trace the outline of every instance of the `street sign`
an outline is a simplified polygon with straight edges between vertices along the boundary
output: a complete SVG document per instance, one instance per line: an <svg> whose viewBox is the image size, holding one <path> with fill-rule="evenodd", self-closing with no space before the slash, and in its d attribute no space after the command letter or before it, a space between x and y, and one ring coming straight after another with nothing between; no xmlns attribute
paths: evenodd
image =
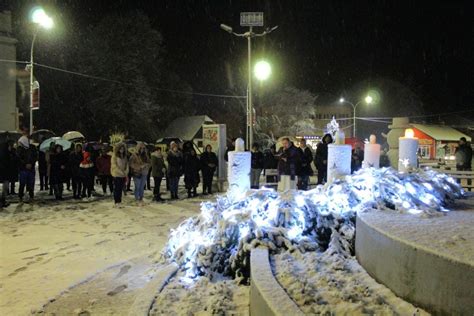
<svg viewBox="0 0 474 316"><path fill-rule="evenodd" d="M241 12L240 17L240 25L243 26L262 26L264 25L263 16L263 12Z"/></svg>
<svg viewBox="0 0 474 316"><path fill-rule="evenodd" d="M39 109L40 105L40 88L38 80L33 83L32 92L32 102L31 107L34 111L35 110Z"/></svg>

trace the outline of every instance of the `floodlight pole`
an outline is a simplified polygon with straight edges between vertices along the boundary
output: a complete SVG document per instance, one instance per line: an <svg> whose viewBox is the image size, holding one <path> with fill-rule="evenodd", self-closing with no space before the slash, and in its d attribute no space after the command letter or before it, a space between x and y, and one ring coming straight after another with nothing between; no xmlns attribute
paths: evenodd
<svg viewBox="0 0 474 316"><path fill-rule="evenodd" d="M258 26L263 26L263 13L257 12L255 13L261 15L261 20L255 24L251 25L245 24L242 23L242 15L249 14L254 14L251 12L241 13L241 26L249 26L249 31L241 34L235 33L231 27L221 23L220 27L225 31L238 37L242 37L247 38L248 46L248 74L247 97L247 111L246 134L246 149L250 151L253 141L253 119L252 92L252 73L251 50L251 41L252 37L261 37L274 31L278 26L271 28L266 29L263 33L253 33L253 25Z"/></svg>
<svg viewBox="0 0 474 316"><path fill-rule="evenodd" d="M30 117L29 132L30 136L33 132L33 92L34 80L33 82L34 76L34 46L39 29L39 27L35 32L33 38L30 51L30 103Z"/></svg>
<svg viewBox="0 0 474 316"><path fill-rule="evenodd" d="M248 150L252 149L253 139L253 119L252 96L252 77L251 54L251 46L252 30L252 26L250 26L247 38L248 40L248 84L247 107L247 134L246 145Z"/></svg>

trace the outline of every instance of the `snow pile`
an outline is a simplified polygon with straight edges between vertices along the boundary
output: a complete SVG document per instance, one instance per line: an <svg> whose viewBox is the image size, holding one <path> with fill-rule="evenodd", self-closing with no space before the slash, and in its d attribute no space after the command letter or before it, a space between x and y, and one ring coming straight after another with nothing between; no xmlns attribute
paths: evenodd
<svg viewBox="0 0 474 316"><path fill-rule="evenodd" d="M261 245L276 253L282 250L298 250L302 252L327 249L330 241L334 252L351 254L355 235L355 213L368 208L391 209L403 212L432 214L446 211L447 204L464 195L462 188L450 177L433 171L420 170L411 174L401 173L389 168L382 169L365 169L342 180L338 180L326 188L321 186L309 191L291 191L280 193L270 189L251 190L245 196L236 200L231 196L219 196L215 203L206 202L201 205L201 212L199 216L190 218L181 223L177 229L172 231L168 242L163 252L165 258L175 261L186 271L186 276L190 278L200 275L209 275L216 272L243 278L249 277L249 256L251 249Z"/></svg>

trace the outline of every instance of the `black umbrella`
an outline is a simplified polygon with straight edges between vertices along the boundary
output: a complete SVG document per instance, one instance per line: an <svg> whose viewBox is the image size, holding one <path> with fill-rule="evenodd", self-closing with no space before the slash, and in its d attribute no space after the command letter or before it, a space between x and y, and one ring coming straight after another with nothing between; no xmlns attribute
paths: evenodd
<svg viewBox="0 0 474 316"><path fill-rule="evenodd" d="M31 135L31 139L32 139L34 143L40 144L44 141L53 137L56 136L54 132L50 130L46 129L35 130Z"/></svg>

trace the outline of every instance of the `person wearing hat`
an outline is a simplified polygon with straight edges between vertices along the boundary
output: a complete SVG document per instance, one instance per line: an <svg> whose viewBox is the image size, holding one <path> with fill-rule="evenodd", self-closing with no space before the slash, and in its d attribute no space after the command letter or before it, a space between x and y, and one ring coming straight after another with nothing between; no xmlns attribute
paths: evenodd
<svg viewBox="0 0 474 316"><path fill-rule="evenodd" d="M30 139L26 136L22 136L18 141L17 155L19 162L19 173L20 179L19 196L20 202L23 202L25 187L31 201L34 197L35 171L35 164L38 158L38 155L35 147L30 144Z"/></svg>
<svg viewBox="0 0 474 316"><path fill-rule="evenodd" d="M179 178L181 177L183 170L183 156L179 148L177 143L173 141L170 144L170 150L167 155L168 169L167 174L168 174L170 190L171 194L171 199L179 199L178 194L178 190Z"/></svg>

